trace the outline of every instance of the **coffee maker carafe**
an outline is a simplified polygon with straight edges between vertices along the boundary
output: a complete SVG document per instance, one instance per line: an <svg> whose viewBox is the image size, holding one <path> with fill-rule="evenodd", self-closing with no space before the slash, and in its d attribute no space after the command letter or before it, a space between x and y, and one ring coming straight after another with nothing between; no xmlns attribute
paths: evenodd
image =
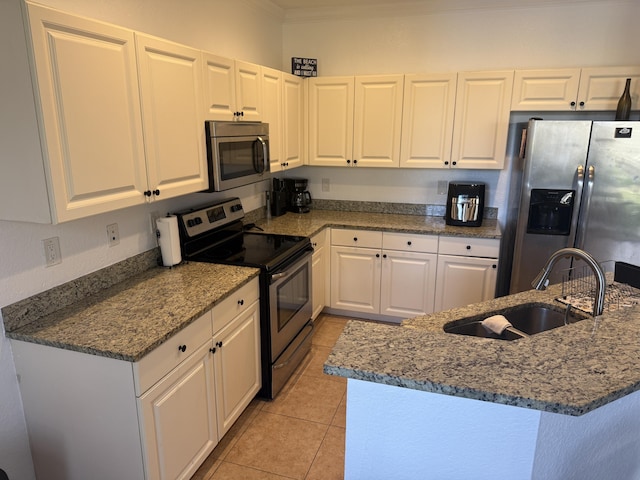
<svg viewBox="0 0 640 480"><path fill-rule="evenodd" d="M303 178L286 178L284 179L288 196L288 207L291 212L298 213L308 213L310 210L309 206L312 201L310 193L307 189L308 180Z"/></svg>

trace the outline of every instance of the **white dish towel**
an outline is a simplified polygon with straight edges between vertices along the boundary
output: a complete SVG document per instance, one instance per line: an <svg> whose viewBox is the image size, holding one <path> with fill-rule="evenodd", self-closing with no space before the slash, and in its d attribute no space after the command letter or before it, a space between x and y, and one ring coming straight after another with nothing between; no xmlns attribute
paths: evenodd
<svg viewBox="0 0 640 480"><path fill-rule="evenodd" d="M505 329L513 325L502 315L494 315L485 319L481 323L486 329L499 335L501 335Z"/></svg>

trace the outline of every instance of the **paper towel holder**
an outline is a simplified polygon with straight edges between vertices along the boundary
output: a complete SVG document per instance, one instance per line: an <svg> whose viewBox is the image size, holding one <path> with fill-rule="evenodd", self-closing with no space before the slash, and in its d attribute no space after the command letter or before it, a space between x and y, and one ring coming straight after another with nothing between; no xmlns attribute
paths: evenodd
<svg viewBox="0 0 640 480"><path fill-rule="evenodd" d="M166 217L161 217L156 220L156 236L161 253L161 257L159 260L159 264L165 267L172 267L180 264L182 260L177 218L175 215L167 214Z"/></svg>

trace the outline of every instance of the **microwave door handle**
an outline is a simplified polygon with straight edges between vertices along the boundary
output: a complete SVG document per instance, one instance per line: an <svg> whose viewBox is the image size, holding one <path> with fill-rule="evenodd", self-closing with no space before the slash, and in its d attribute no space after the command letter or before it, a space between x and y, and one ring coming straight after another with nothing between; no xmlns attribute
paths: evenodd
<svg viewBox="0 0 640 480"><path fill-rule="evenodd" d="M266 142L260 137L258 136L256 141L261 143L262 149L263 164L261 169L259 169L258 164L258 158L257 154L255 160L255 164L254 166L257 172L261 173L266 171L267 169L268 163L268 150Z"/></svg>

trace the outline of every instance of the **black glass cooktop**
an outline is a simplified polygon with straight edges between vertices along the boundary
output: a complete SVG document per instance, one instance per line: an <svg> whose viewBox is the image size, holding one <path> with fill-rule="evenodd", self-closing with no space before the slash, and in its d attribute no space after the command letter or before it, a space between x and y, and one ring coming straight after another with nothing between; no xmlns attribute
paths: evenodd
<svg viewBox="0 0 640 480"><path fill-rule="evenodd" d="M244 233L208 249L191 258L195 261L202 261L260 268L271 270L275 268L292 257L296 257L297 253L310 248L310 241L308 237L270 234L251 232Z"/></svg>

